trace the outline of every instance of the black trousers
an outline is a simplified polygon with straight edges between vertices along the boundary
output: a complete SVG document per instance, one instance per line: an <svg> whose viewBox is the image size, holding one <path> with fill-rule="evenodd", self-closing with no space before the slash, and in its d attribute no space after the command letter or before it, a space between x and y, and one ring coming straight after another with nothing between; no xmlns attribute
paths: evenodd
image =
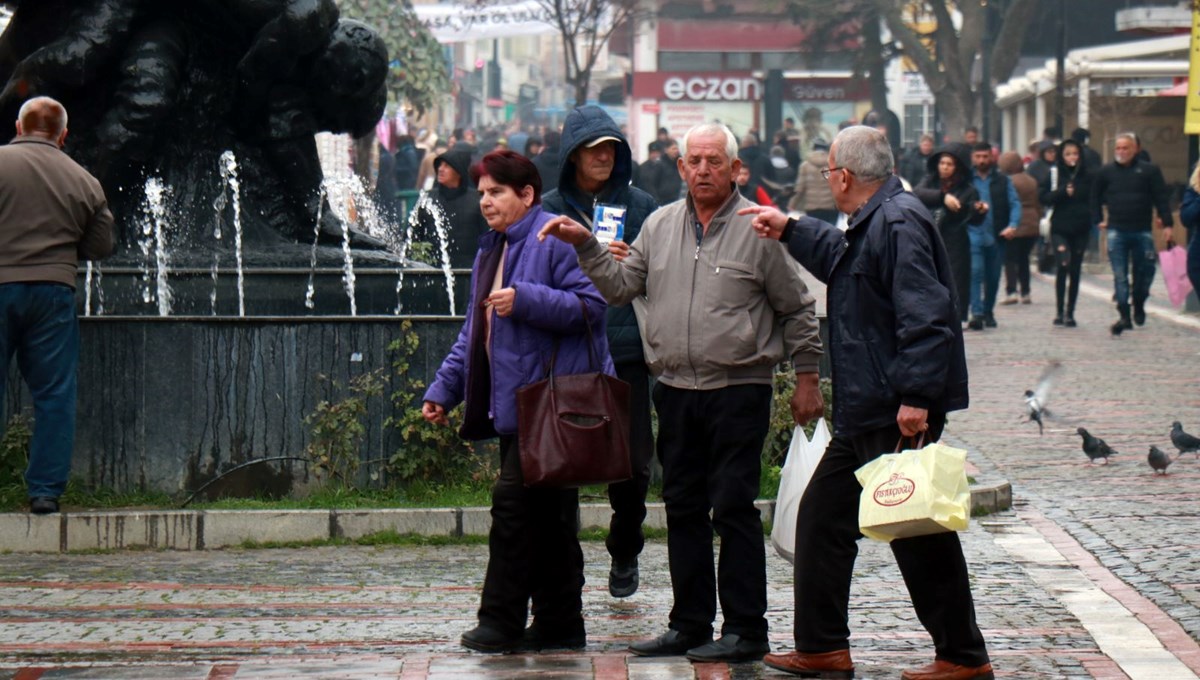
<svg viewBox="0 0 1200 680"><path fill-rule="evenodd" d="M617 377L631 385L630 408L630 438L629 445L632 474L631 479L608 485L609 499L613 512L606 544L609 553L615 561L628 561L638 557L644 546L643 524L646 514L645 500L650 479L650 465L653 452L653 438L651 422L650 404L649 369L641 362L629 364L616 364Z"/></svg>
<svg viewBox="0 0 1200 680"><path fill-rule="evenodd" d="M852 574L857 553L859 500L862 489L853 473L858 467L886 452L894 451L900 436L899 428L894 425L853 437L834 436L800 503L794 568L795 586L794 634L797 651L817 653L849 648L848 607ZM957 533L948 532L891 541L890 545L905 582L919 620L933 638L937 659L974 667L989 662L984 640L976 621L967 568ZM937 441L944 426L945 416L930 416L927 441Z"/></svg>
<svg viewBox="0 0 1200 680"><path fill-rule="evenodd" d="M767 384L739 385L711 390L688 390L673 388L659 382L654 389L654 403L659 420L658 451L663 468L663 492L668 524L668 553L674 600L669 619L670 628L686 634L706 635L712 632L718 596L724 621L722 634L735 634L754 640L767 640L765 550L761 517L754 505L760 486L761 453L769 423L772 388ZM716 578L713 569L713 530L721 539Z"/></svg>
<svg viewBox="0 0 1200 680"><path fill-rule="evenodd" d="M1064 298L1066 303L1065 312L1066 316L1073 316L1079 292L1081 269L1085 252L1089 241L1089 234L1086 233L1071 235L1053 235L1052 245L1056 259L1056 306L1058 316L1064 316Z"/></svg>
<svg viewBox="0 0 1200 680"><path fill-rule="evenodd" d="M1038 237L1018 237L1010 240L1005 251L1005 269L1006 293L1010 295L1015 294L1019 291L1021 296L1028 296L1030 292L1030 255Z"/></svg>
<svg viewBox="0 0 1200 680"><path fill-rule="evenodd" d="M517 437L500 436L501 471L492 493L492 524L489 534L489 557L478 616L480 623L511 637L519 637L523 632L531 599L534 619L551 630L582 625L583 556L578 539L578 493L576 489L530 489L523 485Z"/></svg>

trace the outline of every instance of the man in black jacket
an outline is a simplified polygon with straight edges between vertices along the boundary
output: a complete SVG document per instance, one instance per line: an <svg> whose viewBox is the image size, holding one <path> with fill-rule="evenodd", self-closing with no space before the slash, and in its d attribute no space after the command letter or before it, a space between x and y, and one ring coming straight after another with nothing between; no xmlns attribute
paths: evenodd
<svg viewBox="0 0 1200 680"><path fill-rule="evenodd" d="M478 246L478 238L489 229L479 208L479 198L469 176L471 151L457 147L434 158L436 181L427 198L423 197L414 208L416 224L414 240L432 244L435 249L432 265L442 264L440 247L444 244L450 267L469 270L472 266Z"/></svg>
<svg viewBox="0 0 1200 680"><path fill-rule="evenodd" d="M543 196L556 188L559 180L560 159L560 132L553 130L547 130L544 136L544 145L540 153L535 157L531 159L538 171L542 182Z"/></svg>
<svg viewBox="0 0 1200 680"><path fill-rule="evenodd" d="M1137 159L1138 143L1135 134L1126 132L1118 134L1114 145L1114 161L1102 167L1096 177L1091 196L1093 220L1101 229L1107 229L1109 257L1114 276L1115 297L1119 318L1111 327L1112 334L1116 335L1146 322L1145 305L1155 273L1157 257L1151 230L1153 211L1157 211L1165 239L1171 239L1173 220L1168 201L1168 191L1160 169L1156 165ZM1129 281L1129 270L1133 270L1132 290ZM1107 206L1107 216L1102 212Z"/></svg>
<svg viewBox="0 0 1200 680"><path fill-rule="evenodd" d="M621 225L621 232L608 235L608 239L629 244L636 239L643 222L658 206L653 197L630 184L633 162L630 147L612 118L599 106L589 105L574 109L565 119L561 141L562 157L556 188L543 196L542 205L545 210L569 217L597 232L597 220ZM607 321L609 344L618 377L631 385L630 422L630 453L633 476L630 480L609 485L608 492L613 514L606 544L612 560L609 578L609 593L615 597L627 597L635 593L639 585L638 557L644 546L642 526L646 513L645 499L649 482L653 445L650 411L649 373L646 364L633 304L609 307Z"/></svg>
<svg viewBox="0 0 1200 680"><path fill-rule="evenodd" d="M657 190L653 194L659 205L666 205L680 199L683 191L683 182L678 163L680 154L678 143L673 139L668 138L665 142L660 142L662 153L659 163L663 166L659 169Z"/></svg>
<svg viewBox="0 0 1200 680"><path fill-rule="evenodd" d="M900 162L900 175L914 187L918 185L924 178L927 172L928 160L934 151L934 139L932 135L924 134L920 138L918 145L909 150Z"/></svg>
<svg viewBox="0 0 1200 680"><path fill-rule="evenodd" d="M662 149L659 142L655 141L649 143L647 150L647 160L641 164L637 179L633 182L635 186L655 198L655 194L660 183L662 174L666 169L678 173L672 168L667 168L661 161L662 155Z"/></svg>
<svg viewBox="0 0 1200 680"><path fill-rule="evenodd" d="M825 172L840 211L851 215L847 232L813 218L790 219L773 208L750 207L740 213L756 215L752 224L761 236L783 240L792 256L827 285L830 354L834 381L834 435L800 505L795 549L795 652L769 655L763 661L773 668L808 677L854 677L849 649L848 600L859 534L858 508L861 489L853 471L897 445L897 441L923 434L927 443L939 439L948 413L968 405L967 374L962 332L953 300L948 257L927 209L892 176L893 157L886 137L877 130L857 125L839 133L832 146ZM939 680L993 677L984 640L976 622L967 569L957 533L950 532L893 540L890 544L919 617L935 641L935 662L903 673L905 680Z"/></svg>
<svg viewBox="0 0 1200 680"><path fill-rule="evenodd" d="M1085 128L1077 128L1071 132L1071 138L1080 144L1084 163L1088 171L1094 172L1099 170L1103 164L1102 158L1096 150L1091 148L1088 144L1091 135L1089 130Z"/></svg>

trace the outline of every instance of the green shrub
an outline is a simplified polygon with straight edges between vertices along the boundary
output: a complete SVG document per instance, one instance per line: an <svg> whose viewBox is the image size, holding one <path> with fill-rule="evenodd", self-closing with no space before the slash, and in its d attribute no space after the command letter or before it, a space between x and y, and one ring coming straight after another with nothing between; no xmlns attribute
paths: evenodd
<svg viewBox="0 0 1200 680"><path fill-rule="evenodd" d="M476 443L460 439L458 429L464 407L460 405L446 414L450 422L449 427L426 422L420 411L426 384L411 372L412 357L420 346L420 338L412 329L411 321L405 320L401 324L399 337L389 345L389 351L393 353L391 402L393 411L383 424L398 431L402 441L400 448L389 457L386 470L392 482L408 483L419 480L430 482L470 482L489 487L498 474L498 451L495 442Z"/></svg>
<svg viewBox="0 0 1200 680"><path fill-rule="evenodd" d="M0 442L0 505L10 507L23 504L26 496L24 474L28 464L29 448L32 435L31 420L23 414L15 412L9 419Z"/></svg>
<svg viewBox="0 0 1200 680"><path fill-rule="evenodd" d="M330 483L343 488L355 488L360 462L360 446L367 429L363 421L367 413L367 399L383 393L383 383L380 377L381 371L375 370L352 378L346 388L350 394L336 403L322 400L311 414L305 417L304 422L310 429L310 439L305 448L305 454L321 472L327 475ZM340 389L340 384L333 382L334 389ZM318 376L321 380L326 380L326 376Z"/></svg>

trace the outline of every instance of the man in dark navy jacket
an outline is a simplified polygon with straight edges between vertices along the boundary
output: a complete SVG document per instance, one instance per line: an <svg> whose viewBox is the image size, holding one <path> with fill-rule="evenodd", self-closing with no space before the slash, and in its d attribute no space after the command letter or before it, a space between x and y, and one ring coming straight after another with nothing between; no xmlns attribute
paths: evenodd
<svg viewBox="0 0 1200 680"><path fill-rule="evenodd" d="M800 505L797 529L795 572L795 652L767 655L765 664L796 675L853 678L853 666L849 652L848 601L859 532L857 517L861 489L853 471L896 446L899 440L923 434L926 443L939 439L949 411L966 408L968 401L966 361L947 253L927 209L892 176L893 158L887 138L874 128L854 126L837 134L823 175L829 180L839 210L850 215L847 232L813 218L789 219L774 208L750 207L740 213L756 215L752 224L761 236L783 240L792 256L826 284L833 383L834 435ZM893 540L890 544L919 617L935 641L935 662L903 673L905 680L950 680L993 677L985 644L975 618L966 565L957 534L952 532Z"/></svg>
<svg viewBox="0 0 1200 680"><path fill-rule="evenodd" d="M545 210L570 217L596 231L596 217L609 226L622 223L622 233L608 235L618 243L632 243L640 231L643 222L659 205L648 193L630 185L633 165L631 148L613 120L600 106L588 105L573 110L565 119L561 139L561 159L555 189L544 195L542 203ZM644 546L643 522L646 515L645 497L648 489L653 445L650 411L649 373L646 364L634 308L633 304L609 307L607 320L609 344L618 377L631 384L630 423L630 452L633 479L609 485L608 492L613 514L606 544L612 559L609 581L610 594L616 597L627 597L635 593L639 584L638 557Z"/></svg>

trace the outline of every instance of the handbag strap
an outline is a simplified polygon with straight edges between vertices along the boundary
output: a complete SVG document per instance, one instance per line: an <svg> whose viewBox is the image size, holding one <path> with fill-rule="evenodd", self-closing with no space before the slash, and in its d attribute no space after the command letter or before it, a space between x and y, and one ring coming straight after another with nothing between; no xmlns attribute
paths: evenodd
<svg viewBox="0 0 1200 680"><path fill-rule="evenodd" d="M906 440L911 440L915 441L915 446L911 448L921 449L924 445L925 437L925 432L921 431L916 437L907 437L902 435L898 440L894 452L898 453L902 450L902 446Z"/></svg>
<svg viewBox="0 0 1200 680"><path fill-rule="evenodd" d="M588 336L589 368L594 371L600 371L602 367L595 346L593 331L587 307L582 297L577 296L583 314ZM549 361L544 370L544 375L546 379L550 379L552 388L553 384L554 369L560 344L560 339L557 335L553 342L553 350Z"/></svg>
<svg viewBox="0 0 1200 680"><path fill-rule="evenodd" d="M576 296L580 304L587 332L588 339L589 361L589 368L594 371L600 371L602 368L595 345L593 330L586 304L581 296Z"/></svg>

